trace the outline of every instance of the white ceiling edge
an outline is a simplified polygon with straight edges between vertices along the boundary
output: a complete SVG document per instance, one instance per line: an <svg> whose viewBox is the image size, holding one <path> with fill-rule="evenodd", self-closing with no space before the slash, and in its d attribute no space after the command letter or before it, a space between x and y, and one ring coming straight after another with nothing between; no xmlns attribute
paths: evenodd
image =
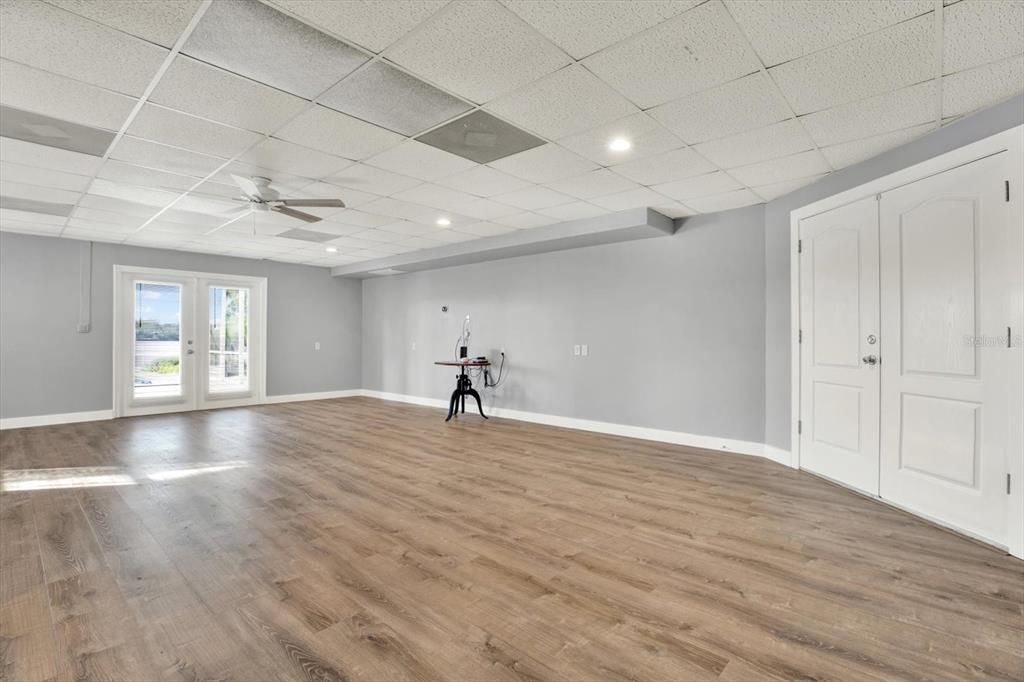
<svg viewBox="0 0 1024 682"><path fill-rule="evenodd" d="M450 244L332 268L332 276L362 278L413 271L427 270L590 246L672 235L681 221L676 221L650 208L637 208L597 217L575 220L488 237Z"/></svg>

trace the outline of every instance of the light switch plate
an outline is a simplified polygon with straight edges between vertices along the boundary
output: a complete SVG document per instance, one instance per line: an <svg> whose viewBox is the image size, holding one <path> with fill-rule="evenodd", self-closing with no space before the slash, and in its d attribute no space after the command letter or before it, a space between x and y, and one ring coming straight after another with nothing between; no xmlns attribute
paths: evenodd
<svg viewBox="0 0 1024 682"><path fill-rule="evenodd" d="M578 343L573 346L573 355L576 356L580 356L581 354L581 347Z"/></svg>
<svg viewBox="0 0 1024 682"><path fill-rule="evenodd" d="M581 355L585 357L589 355L589 349L588 344L582 344L581 347Z"/></svg>

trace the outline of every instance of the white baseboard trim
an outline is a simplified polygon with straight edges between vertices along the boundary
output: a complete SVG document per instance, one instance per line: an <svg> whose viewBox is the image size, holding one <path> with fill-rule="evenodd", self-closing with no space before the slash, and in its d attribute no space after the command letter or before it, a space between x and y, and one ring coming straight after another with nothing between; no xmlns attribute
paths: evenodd
<svg viewBox="0 0 1024 682"><path fill-rule="evenodd" d="M320 400L353 397L363 395L363 392L359 389L350 389L346 390L341 390L309 393L266 396L262 404L271 404Z"/></svg>
<svg viewBox="0 0 1024 682"><path fill-rule="evenodd" d="M768 459L793 468L798 468L793 460L792 451L765 444L763 447L764 451L763 456Z"/></svg>
<svg viewBox="0 0 1024 682"><path fill-rule="evenodd" d="M70 413L41 415L24 417L0 418L0 430L4 430L61 424L106 420L113 419L113 410L99 410L97 411L90 411Z"/></svg>
<svg viewBox="0 0 1024 682"><path fill-rule="evenodd" d="M523 411L504 408L493 407L488 410L488 416L524 421L567 428L714 450L721 450L745 455L764 456L764 446L760 443L651 428ZM443 409L447 409L448 404L446 400L367 390L363 390L362 396Z"/></svg>

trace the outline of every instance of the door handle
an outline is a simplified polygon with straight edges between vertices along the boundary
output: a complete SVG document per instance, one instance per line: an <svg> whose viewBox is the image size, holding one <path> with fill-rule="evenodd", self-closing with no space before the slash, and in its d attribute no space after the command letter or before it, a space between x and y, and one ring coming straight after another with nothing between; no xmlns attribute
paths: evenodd
<svg viewBox="0 0 1024 682"><path fill-rule="evenodd" d="M193 355L195 351L192 349L188 349L187 352L188 355Z"/></svg>
<svg viewBox="0 0 1024 682"><path fill-rule="evenodd" d="M879 358L875 355L867 355L862 358L862 363L873 366L879 364Z"/></svg>

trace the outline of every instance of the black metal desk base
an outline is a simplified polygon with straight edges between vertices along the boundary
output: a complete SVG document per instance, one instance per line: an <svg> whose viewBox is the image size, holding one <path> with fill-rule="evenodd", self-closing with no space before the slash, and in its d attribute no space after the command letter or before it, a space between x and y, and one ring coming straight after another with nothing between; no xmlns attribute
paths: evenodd
<svg viewBox="0 0 1024 682"><path fill-rule="evenodd" d="M448 416L445 421L451 420L453 416L457 415L459 411L465 413L465 401L466 395L472 396L476 400L480 414L485 419L489 419L483 412L481 399L479 394L472 386L470 378L463 367L457 377L457 386L451 397Z"/></svg>

